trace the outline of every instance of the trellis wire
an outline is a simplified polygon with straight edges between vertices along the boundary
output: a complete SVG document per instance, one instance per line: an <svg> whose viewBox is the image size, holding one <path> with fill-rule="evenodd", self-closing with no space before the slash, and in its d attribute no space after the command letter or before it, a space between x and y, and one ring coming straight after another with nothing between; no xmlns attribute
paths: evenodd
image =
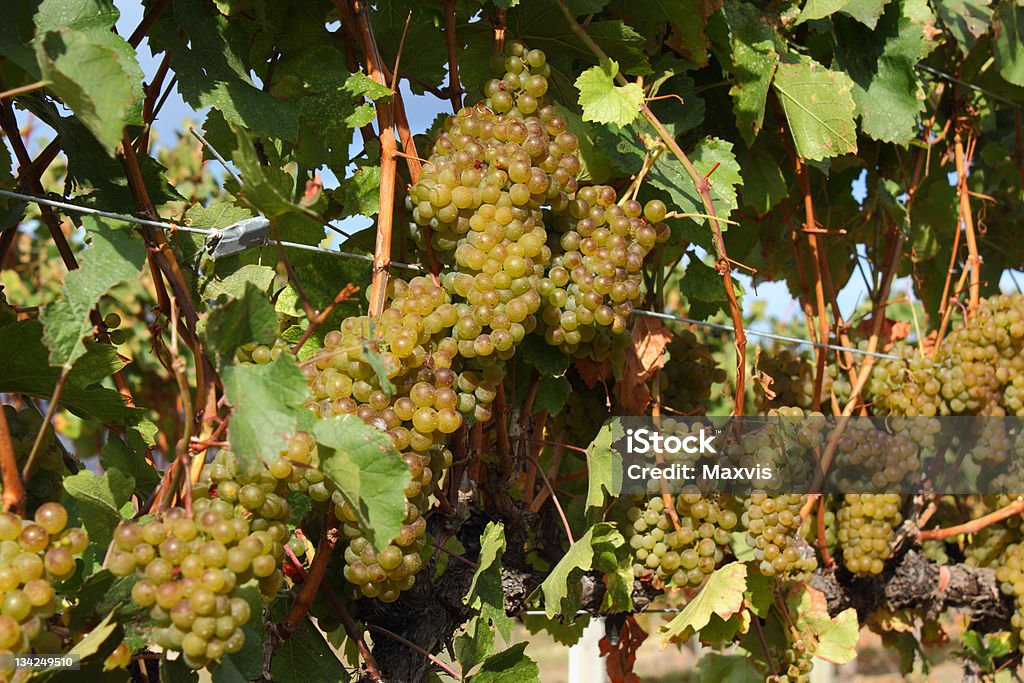
<svg viewBox="0 0 1024 683"><path fill-rule="evenodd" d="M168 222L149 220L69 203L48 198L24 194L0 189L0 196L32 202L79 213L98 216L129 223L205 235L209 238L219 237L221 231L188 227ZM885 359L899 360L898 356L838 345L808 340L797 337L752 329L746 329L746 334L782 342ZM633 309L635 314L678 322L731 333L735 333L734 328L727 324L696 320L670 314L640 309ZM284 247L315 252L337 257L355 259L373 263L373 256L327 249L312 245L283 241L274 241L267 244L279 244ZM427 272L422 265L391 261L390 265L397 268L418 272Z"/></svg>

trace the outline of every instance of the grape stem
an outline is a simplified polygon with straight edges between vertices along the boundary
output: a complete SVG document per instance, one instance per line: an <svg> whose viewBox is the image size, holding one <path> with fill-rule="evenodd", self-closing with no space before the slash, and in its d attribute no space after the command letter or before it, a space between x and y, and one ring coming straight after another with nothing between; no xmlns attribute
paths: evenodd
<svg viewBox="0 0 1024 683"><path fill-rule="evenodd" d="M22 514L24 510L25 492L21 479L18 474L16 459L13 449L8 421L3 406L0 406L0 474L2 474L3 492L2 502L4 510Z"/></svg>
<svg viewBox="0 0 1024 683"><path fill-rule="evenodd" d="M292 633L306 616L325 576L330 558L337 539L337 520L329 514L329 524L325 529L318 544L314 557L295 602L279 626L278 631L281 636Z"/></svg>
<svg viewBox="0 0 1024 683"><path fill-rule="evenodd" d="M733 415L742 415L744 411L746 372L746 352L747 338L744 330L742 317L732 280L728 257L710 190L711 183L698 172L689 158L646 103L641 103L639 108L642 115L655 130L664 143L682 165L694 184L707 214L712 218L708 222L712 231L713 243L716 254L716 269L720 272L725 290L731 319L735 333L734 345L737 353L735 398ZM608 56L577 21L564 0L555 0L571 29L599 60L608 61ZM614 77L621 87L629 83L620 72Z"/></svg>
<svg viewBox="0 0 1024 683"><path fill-rule="evenodd" d="M996 511L962 524L950 527L925 530L919 532L917 539L921 542L929 540L940 540L959 535L975 533L986 527L1008 518L1024 513L1024 497L1021 497Z"/></svg>
<svg viewBox="0 0 1024 683"><path fill-rule="evenodd" d="M450 84L448 88L448 92L454 113L458 113L462 106L462 89L457 55L458 49L456 31L456 23L455 0L443 0L444 20L444 32L447 46L448 60L448 71Z"/></svg>
<svg viewBox="0 0 1024 683"><path fill-rule="evenodd" d="M969 193L967 186L967 170L969 161L960 132L956 131L954 138L954 152L957 176L957 186L959 197L959 206L960 220L963 224L968 252L968 262L967 266L970 270L969 307L969 312L972 316L979 306L980 288L980 268L981 264L976 237L973 217L970 206ZM973 137L969 137L970 156L973 156L975 144Z"/></svg>
<svg viewBox="0 0 1024 683"><path fill-rule="evenodd" d="M60 397L72 367L66 364L62 370L49 401L48 406L28 457L21 472L21 480L26 483L30 478L34 470L36 461L40 454L44 438L59 404Z"/></svg>

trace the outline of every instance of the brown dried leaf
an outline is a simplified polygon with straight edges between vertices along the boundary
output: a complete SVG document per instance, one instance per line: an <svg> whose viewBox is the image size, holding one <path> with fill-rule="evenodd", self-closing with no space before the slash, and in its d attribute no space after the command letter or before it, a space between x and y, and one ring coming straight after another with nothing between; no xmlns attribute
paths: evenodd
<svg viewBox="0 0 1024 683"><path fill-rule="evenodd" d="M660 321L646 317L637 317L634 323L630 346L627 351L621 378L615 387L616 397L627 414L641 415L645 413L651 401L651 394L647 382L655 372L663 367L666 359L664 352L672 337L671 331Z"/></svg>

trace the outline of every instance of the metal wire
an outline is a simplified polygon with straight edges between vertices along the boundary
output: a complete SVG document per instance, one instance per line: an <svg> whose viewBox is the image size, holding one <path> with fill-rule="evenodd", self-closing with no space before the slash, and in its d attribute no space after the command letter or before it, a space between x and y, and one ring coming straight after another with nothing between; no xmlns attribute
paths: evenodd
<svg viewBox="0 0 1024 683"><path fill-rule="evenodd" d="M801 345L809 346L885 359L900 360L898 356L837 345L811 341L796 337L751 329L745 329L746 334ZM639 309L634 309L635 314L664 319L735 333L735 329L729 325L707 321L699 321L669 314Z"/></svg>
<svg viewBox="0 0 1024 683"><path fill-rule="evenodd" d="M148 220L47 198L13 192L8 190L0 189L0 196L22 200L89 215L94 215L129 223L205 235L210 239L218 237L222 231L199 229L167 222ZM747 334L789 343L885 359L900 360L897 356L838 345L812 341L796 337L751 329L746 329ZM674 321L727 332L735 334L735 328L726 324L696 320L664 313L634 308L634 314ZM282 241L279 245L289 248L315 252L338 257L373 262L373 256L326 249L312 245ZM392 261L390 265L397 268L418 272L427 272L423 266ZM279 243L275 241L267 244Z"/></svg>
<svg viewBox="0 0 1024 683"><path fill-rule="evenodd" d="M0 196L12 198L88 215L94 215L128 223L189 233L205 235L210 239L218 237L222 234L220 230L210 230L191 227L164 221L156 221L120 214L43 197L28 195L0 189ZM312 245L277 240L268 241L267 245L278 244L284 247L315 252L340 257L373 262L373 257L369 255L326 249ZM389 265L401 269L419 272L426 272L422 265L391 261Z"/></svg>

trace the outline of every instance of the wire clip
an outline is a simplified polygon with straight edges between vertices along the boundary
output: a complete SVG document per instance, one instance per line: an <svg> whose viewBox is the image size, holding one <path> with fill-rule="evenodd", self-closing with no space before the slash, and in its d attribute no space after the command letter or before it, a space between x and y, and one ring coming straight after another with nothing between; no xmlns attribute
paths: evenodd
<svg viewBox="0 0 1024 683"><path fill-rule="evenodd" d="M207 240L205 248L209 254L215 259L240 253L256 246L263 246L267 244L270 225L270 221L262 215L237 222L225 228L211 232Z"/></svg>

